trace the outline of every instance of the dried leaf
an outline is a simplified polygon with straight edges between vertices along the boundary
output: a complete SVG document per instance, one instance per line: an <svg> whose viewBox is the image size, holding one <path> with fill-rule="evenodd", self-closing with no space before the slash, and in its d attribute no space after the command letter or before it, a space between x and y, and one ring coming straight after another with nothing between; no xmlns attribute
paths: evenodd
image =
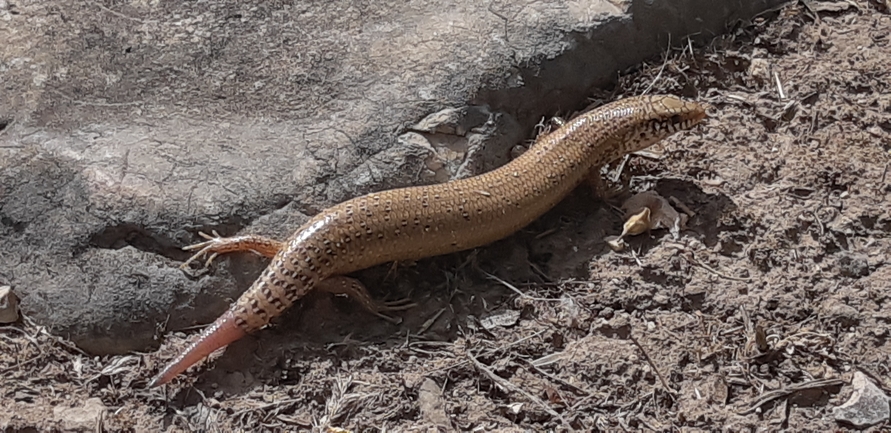
<svg viewBox="0 0 891 433"><path fill-rule="evenodd" d="M628 235L637 235L652 229L651 212L650 208L644 208L644 209L628 218L623 226L623 230L621 237Z"/></svg>
<svg viewBox="0 0 891 433"><path fill-rule="evenodd" d="M676 239L679 235L680 230L684 227L687 217L673 208L668 200L653 191L648 191L631 196L621 207L625 210L627 219L622 236L629 235L636 235L646 231L661 228L667 228Z"/></svg>

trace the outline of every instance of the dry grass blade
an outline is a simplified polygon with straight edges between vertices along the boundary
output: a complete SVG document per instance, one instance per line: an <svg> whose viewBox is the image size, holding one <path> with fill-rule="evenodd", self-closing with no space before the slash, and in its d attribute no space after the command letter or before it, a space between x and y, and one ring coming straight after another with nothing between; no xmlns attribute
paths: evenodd
<svg viewBox="0 0 891 433"><path fill-rule="evenodd" d="M325 411L322 417L313 422L316 431L327 431L338 428L331 424L335 424L359 406L361 402L374 396L371 395L365 395L357 393L347 393L353 382L352 376L340 377L334 379L330 397L326 400Z"/></svg>
<svg viewBox="0 0 891 433"><path fill-rule="evenodd" d="M138 368L141 364L139 356L131 355L129 356L122 356L113 358L111 362L104 367L100 372L89 379L88 382L96 379L102 376L111 376L131 371Z"/></svg>

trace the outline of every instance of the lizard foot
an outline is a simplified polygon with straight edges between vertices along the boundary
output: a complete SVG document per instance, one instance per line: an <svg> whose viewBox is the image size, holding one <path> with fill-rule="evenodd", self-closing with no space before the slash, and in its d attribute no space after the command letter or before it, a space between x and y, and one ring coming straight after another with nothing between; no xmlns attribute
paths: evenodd
<svg viewBox="0 0 891 433"><path fill-rule="evenodd" d="M398 300L386 302L377 301L373 299L364 285L359 281L353 278L342 276L334 276L321 281L317 287L317 289L337 295L345 295L358 302L367 310L376 316L395 324L401 323L401 318L395 318L382 313L386 311L400 311L415 307L417 304L411 303L410 299L406 298Z"/></svg>
<svg viewBox="0 0 891 433"><path fill-rule="evenodd" d="M213 229L212 236L202 232L197 233L207 241L183 247L183 251L198 251L180 266L183 269L187 269L191 263L199 259L204 256L209 256L205 263L205 267L209 267L213 260L219 255L224 253L249 251L267 258L272 258L282 247L282 242L260 236L250 235L227 237L222 237Z"/></svg>

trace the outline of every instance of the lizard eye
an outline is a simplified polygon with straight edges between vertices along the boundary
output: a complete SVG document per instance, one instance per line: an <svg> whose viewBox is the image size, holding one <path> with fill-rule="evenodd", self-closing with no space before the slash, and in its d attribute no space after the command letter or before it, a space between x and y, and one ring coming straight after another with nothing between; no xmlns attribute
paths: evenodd
<svg viewBox="0 0 891 433"><path fill-rule="evenodd" d="M673 115L670 120L670 123L673 124L679 124L683 122L683 120L681 116L679 115Z"/></svg>

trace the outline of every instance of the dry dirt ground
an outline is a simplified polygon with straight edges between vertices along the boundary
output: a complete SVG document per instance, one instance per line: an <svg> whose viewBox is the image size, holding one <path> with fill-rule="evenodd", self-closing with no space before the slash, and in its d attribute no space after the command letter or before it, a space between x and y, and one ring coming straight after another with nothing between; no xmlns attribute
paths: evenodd
<svg viewBox="0 0 891 433"><path fill-rule="evenodd" d="M81 428L98 431L227 431L246 430L457 431L640 430L669 431L824 431L848 429L834 420L831 409L847 400L852 372L863 371L887 391L891 390L889 326L891 319L891 104L891 17L880 2L798 3L744 24L704 48L682 44L665 57L621 77L614 91L593 96L595 101L646 92L669 92L712 103L714 116L701 128L667 142L658 158L633 158L622 171L633 192L652 190L677 200L692 215L677 239L664 229L630 239L626 252L611 252L602 239L622 229L621 196L604 203L582 190L518 235L477 251L369 270L358 275L381 297L408 296L420 306L402 314L403 324L392 325L362 312L347 300L311 295L261 338L250 337L233 345L226 353L165 388L144 390L147 379L182 345L186 334L164 334L159 352L92 359L67 342L49 335L29 320L0 328L0 425L10 432ZM358 341L349 337L358 329L376 336ZM516 291L488 276L489 272L510 283ZM99 407L100 419L89 415L90 406ZM872 430L889 429L887 421Z"/></svg>

